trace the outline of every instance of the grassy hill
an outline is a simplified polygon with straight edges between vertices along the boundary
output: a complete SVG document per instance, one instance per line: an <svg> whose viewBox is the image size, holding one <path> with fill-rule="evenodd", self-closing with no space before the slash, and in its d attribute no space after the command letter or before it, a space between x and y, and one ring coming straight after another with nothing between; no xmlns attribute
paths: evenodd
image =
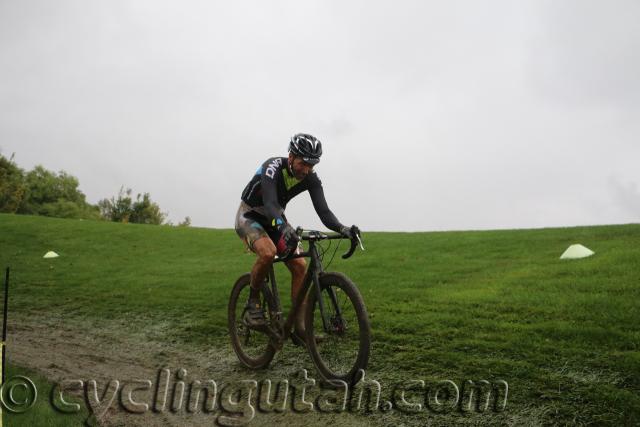
<svg viewBox="0 0 640 427"><path fill-rule="evenodd" d="M425 381L504 380L510 385L507 408L500 414L471 415L462 413L362 414L368 422L416 424L449 423L536 425L541 424L585 424L640 425L640 224L624 225L528 230L412 233L364 233L365 252L358 251L350 260L342 261L343 244L328 270L345 272L359 285L372 318L373 345L369 374L385 385L418 378ZM126 318L137 331L162 322L161 340L198 351L209 346L229 347L226 329L226 306L232 283L252 265L253 255L245 253L233 230L134 225L0 214L0 267L11 266L10 319L51 318L94 325ZM559 256L571 243L581 243L597 253L583 260L558 260ZM279 268L283 301L288 301L288 273ZM56 259L41 258L50 249L61 255ZM334 251L327 251L326 262Z"/></svg>

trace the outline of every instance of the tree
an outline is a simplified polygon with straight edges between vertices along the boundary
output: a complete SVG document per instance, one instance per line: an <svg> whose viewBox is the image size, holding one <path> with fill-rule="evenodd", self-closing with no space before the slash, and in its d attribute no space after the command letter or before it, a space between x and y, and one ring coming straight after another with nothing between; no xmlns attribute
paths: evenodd
<svg viewBox="0 0 640 427"><path fill-rule="evenodd" d="M64 171L52 172L39 165L32 170L26 173L13 162L13 155L9 160L0 154L0 212L49 216L65 218L104 219L119 222L128 222L148 224L164 224L167 214L161 211L159 205L151 200L149 193L137 194L135 200L131 196L133 190L121 187L117 198L105 199L99 201L97 205L87 204L85 194L79 190L79 182L77 178ZM184 222L179 225L190 226L190 218L186 217Z"/></svg>
<svg viewBox="0 0 640 427"><path fill-rule="evenodd" d="M69 218L99 219L99 211L97 207L87 203L85 195L79 189L79 182L77 178L64 171L56 173L50 171L39 165L24 176L26 191L16 213Z"/></svg>
<svg viewBox="0 0 640 427"><path fill-rule="evenodd" d="M135 202L131 197L132 191L130 188L124 190L121 186L117 198L113 197L110 199L103 199L97 203L100 210L101 216L105 219L116 222L127 222L158 225L163 223L166 218L166 213L161 212L159 205L151 200L149 193L137 194Z"/></svg>
<svg viewBox="0 0 640 427"><path fill-rule="evenodd" d="M166 214L160 211L159 205L151 201L149 193L144 193L141 200L139 193L136 199L132 206L132 214L130 218L130 222L148 224L153 224L160 225L166 220Z"/></svg>
<svg viewBox="0 0 640 427"><path fill-rule="evenodd" d="M191 226L191 218L188 216L186 216L184 220L184 221L178 223L178 226L181 227L187 227Z"/></svg>
<svg viewBox="0 0 640 427"><path fill-rule="evenodd" d="M7 213L16 213L24 198L26 190L26 186L24 180L24 171L13 162L13 154L9 160L0 154L0 212Z"/></svg>
<svg viewBox="0 0 640 427"><path fill-rule="evenodd" d="M100 210L101 216L105 219L116 222L129 222L129 218L131 211L131 207L132 201L130 196L131 194L131 188L125 191L123 187L121 187L118 194L118 198L113 197L110 199L103 199L98 202L98 206Z"/></svg>

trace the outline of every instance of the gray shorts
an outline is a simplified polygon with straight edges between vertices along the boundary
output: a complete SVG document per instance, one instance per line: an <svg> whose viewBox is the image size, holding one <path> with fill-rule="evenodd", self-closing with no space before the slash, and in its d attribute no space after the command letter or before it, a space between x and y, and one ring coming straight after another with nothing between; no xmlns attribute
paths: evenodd
<svg viewBox="0 0 640 427"><path fill-rule="evenodd" d="M253 208L243 201L242 200L237 212L235 220L235 231L245 243L249 249L253 250L253 243L260 238L265 237L271 237L269 233L265 230L265 225L261 224L252 214L253 213L264 215L261 208Z"/></svg>
<svg viewBox="0 0 640 427"><path fill-rule="evenodd" d="M293 248L282 247L282 242L279 242L281 237L281 232L268 224L267 216L263 207L252 208L242 200L237 212L235 222L235 228L236 232L249 249L254 250L253 246L254 242L263 237L269 237L276 247L279 256L286 256ZM294 253L300 253L300 247L299 245L293 249ZM286 217L283 216L286 222Z"/></svg>

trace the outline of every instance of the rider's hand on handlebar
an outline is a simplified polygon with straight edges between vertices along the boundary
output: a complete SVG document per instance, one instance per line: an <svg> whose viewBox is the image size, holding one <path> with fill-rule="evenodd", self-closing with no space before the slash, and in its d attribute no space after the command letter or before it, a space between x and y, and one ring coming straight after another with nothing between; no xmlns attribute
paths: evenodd
<svg viewBox="0 0 640 427"><path fill-rule="evenodd" d="M297 246L300 238L296 232L291 225L287 223L282 223L278 228L280 236L276 244L277 254L281 257L285 257L289 255Z"/></svg>
<svg viewBox="0 0 640 427"><path fill-rule="evenodd" d="M350 226L352 227L343 226L340 231L341 234L346 237L352 240L356 238L356 236L360 236L360 232L359 228L355 225Z"/></svg>
<svg viewBox="0 0 640 427"><path fill-rule="evenodd" d="M288 247L295 247L300 239L299 235L297 234L295 229L288 223L283 223L279 228L281 236Z"/></svg>

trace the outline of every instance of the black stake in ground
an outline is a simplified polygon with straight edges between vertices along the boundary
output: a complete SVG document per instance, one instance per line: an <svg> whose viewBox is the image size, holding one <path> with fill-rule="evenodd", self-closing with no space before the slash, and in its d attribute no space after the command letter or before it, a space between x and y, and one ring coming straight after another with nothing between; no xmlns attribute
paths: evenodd
<svg viewBox="0 0 640 427"><path fill-rule="evenodd" d="M1 379L3 385L5 381L5 356L7 333L7 325L8 303L8 298L9 278L10 268L7 266L6 270L4 292L4 297L3 320L2 343L2 377Z"/></svg>

